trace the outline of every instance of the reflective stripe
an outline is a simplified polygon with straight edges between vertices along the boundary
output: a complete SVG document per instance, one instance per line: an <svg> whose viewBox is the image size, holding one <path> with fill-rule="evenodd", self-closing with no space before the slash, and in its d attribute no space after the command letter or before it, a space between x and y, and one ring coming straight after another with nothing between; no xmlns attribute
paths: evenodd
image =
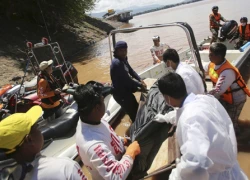
<svg viewBox="0 0 250 180"><path fill-rule="evenodd" d="M233 89L233 90L229 87L224 94L222 94L220 98L225 101L231 104L233 104L233 100L232 93L238 91L242 89L248 96L250 96L250 92L243 79L237 68L232 65L229 61L226 61L219 69L215 70L215 64L211 62L210 63L208 68L209 70L209 74L210 78L214 85L215 84L216 84L220 75L222 72L223 71L227 69L233 69L236 74L236 80L232 83L237 83L240 88Z"/></svg>

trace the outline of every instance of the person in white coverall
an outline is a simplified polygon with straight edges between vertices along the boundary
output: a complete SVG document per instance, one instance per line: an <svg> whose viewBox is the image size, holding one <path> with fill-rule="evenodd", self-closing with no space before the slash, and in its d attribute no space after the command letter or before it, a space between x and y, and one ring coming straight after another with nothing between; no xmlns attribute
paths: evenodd
<svg viewBox="0 0 250 180"><path fill-rule="evenodd" d="M140 153L140 148L138 143L139 142L135 141L127 147L126 151L124 145L128 144L126 139L118 136L114 131L110 125L102 118L105 112L105 108L104 99L99 88L94 86L91 84L87 84L78 86L74 94L74 98L78 105L78 110L80 117L77 127L76 134L76 142L77 148L80 158L91 174L93 180L125 180L129 174L132 168L135 157Z"/></svg>
<svg viewBox="0 0 250 180"><path fill-rule="evenodd" d="M171 48L170 48L166 50L163 55L163 60L169 70L169 71L173 71L180 75L183 79L185 83L188 95L189 94L192 93L191 92L195 94L204 94L205 92L204 85L201 77L195 69L189 65L184 63L180 62L179 56L176 50Z"/></svg>
<svg viewBox="0 0 250 180"><path fill-rule="evenodd" d="M159 85L159 89L163 95L166 102L175 108L179 108L177 111L175 124L177 124L176 135L181 154L180 160L177 164L176 168L172 170L169 179L174 180L178 179L185 180L243 180L248 179L240 167L237 161L237 146L235 134L232 122L229 116L224 108L217 99L210 95L196 95L193 93L188 94L183 80L180 75L174 73L170 73L165 75L158 81ZM165 122L168 122L167 117Z"/></svg>

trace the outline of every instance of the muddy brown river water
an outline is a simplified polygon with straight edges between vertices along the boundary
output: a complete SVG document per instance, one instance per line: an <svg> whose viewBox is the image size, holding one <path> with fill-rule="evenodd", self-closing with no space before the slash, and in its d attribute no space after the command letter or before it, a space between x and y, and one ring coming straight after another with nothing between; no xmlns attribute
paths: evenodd
<svg viewBox="0 0 250 180"><path fill-rule="evenodd" d="M194 32L197 43L198 42L202 41L205 37L210 36L208 16L211 12L211 7L215 5L219 6L219 11L226 19L239 21L242 16L247 16L250 20L250 15L249 6L250 0L204 0L204 1L150 13L134 17L134 19L129 23L120 28L129 27L134 27L173 22L187 22L192 28ZM158 29L151 29L125 34L120 34L117 36L117 40L125 40L128 44L128 59L130 64L138 73L151 66L152 64L152 60L149 49L152 45L152 41L151 37L158 34L161 38L161 41L166 43L180 51L184 50L188 47L188 43L185 37L185 33L176 28L160 28ZM100 82L111 82L109 72L109 68L111 60L108 42L107 38L82 52L76 56L74 65L78 70L78 75L80 83L85 83L92 79ZM239 147L238 159L241 167L250 179L250 147L244 145ZM128 127L130 123L126 115L116 127L118 134L123 135ZM245 71L245 76L250 75L248 71ZM247 117L248 110L246 109L244 113ZM250 134L246 135L250 140ZM248 87L250 87L250 80L248 83ZM156 179L165 179L160 177ZM249 120L250 118L250 112L249 114Z"/></svg>

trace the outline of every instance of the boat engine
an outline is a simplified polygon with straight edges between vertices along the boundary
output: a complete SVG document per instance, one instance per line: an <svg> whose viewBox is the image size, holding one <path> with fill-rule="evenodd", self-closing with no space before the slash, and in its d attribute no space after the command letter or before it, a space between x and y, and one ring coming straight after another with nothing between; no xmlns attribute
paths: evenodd
<svg viewBox="0 0 250 180"><path fill-rule="evenodd" d="M228 40L232 39L236 32L237 32L238 26L237 22L233 20L231 20L227 22L222 25L220 32L220 38L219 36L220 41L225 41L227 38Z"/></svg>

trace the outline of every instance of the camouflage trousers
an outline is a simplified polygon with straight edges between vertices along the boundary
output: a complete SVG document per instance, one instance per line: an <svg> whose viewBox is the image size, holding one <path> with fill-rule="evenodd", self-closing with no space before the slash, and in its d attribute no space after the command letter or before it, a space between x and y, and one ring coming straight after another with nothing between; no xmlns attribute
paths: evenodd
<svg viewBox="0 0 250 180"><path fill-rule="evenodd" d="M218 28L210 28L210 30L212 33L212 39L213 37L214 41L217 41L218 37L219 32L218 34L219 30Z"/></svg>
<svg viewBox="0 0 250 180"><path fill-rule="evenodd" d="M241 112L246 101L246 100L236 103L232 104L226 103L228 102L222 101L220 100L221 103L224 107L229 115L231 119L236 133L239 132L239 127L238 120Z"/></svg>

